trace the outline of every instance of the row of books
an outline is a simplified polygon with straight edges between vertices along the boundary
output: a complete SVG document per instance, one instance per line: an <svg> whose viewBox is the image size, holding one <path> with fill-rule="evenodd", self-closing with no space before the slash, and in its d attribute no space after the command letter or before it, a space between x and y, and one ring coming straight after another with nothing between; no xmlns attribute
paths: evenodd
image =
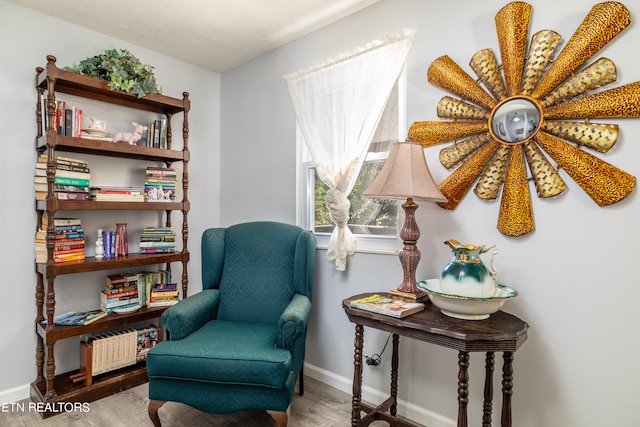
<svg viewBox="0 0 640 427"><path fill-rule="evenodd" d="M176 234L170 227L145 227L140 238L140 253L146 254L159 253L174 253L176 245Z"/></svg>
<svg viewBox="0 0 640 427"><path fill-rule="evenodd" d="M85 260L85 238L80 218L54 218L54 236L53 261L59 263L82 260ZM40 229L36 232L35 243L36 263L46 263L48 260L48 255L46 243L46 233L49 219L43 215Z"/></svg>
<svg viewBox="0 0 640 427"><path fill-rule="evenodd" d="M80 137L82 136L83 110L74 106L67 105L66 101L56 100L54 119L53 127L58 135L63 135L67 136ZM46 114L43 117L48 118Z"/></svg>
<svg viewBox="0 0 640 427"><path fill-rule="evenodd" d="M166 117L162 117L161 119L155 120L148 122L147 129L142 135L140 140L138 141L138 145L156 148L167 149L167 130L168 122Z"/></svg>
<svg viewBox="0 0 640 427"><path fill-rule="evenodd" d="M77 107L68 105L68 103L62 100L56 100L53 128L58 135L71 136L81 138L95 139L108 141L112 141L113 139L105 135L93 133L83 133L84 127L84 114L82 109ZM168 120L166 116L148 122L147 129L138 142L138 145L157 148L167 149ZM46 131L49 118L47 112L47 102L46 97L43 97L42 107L44 131Z"/></svg>
<svg viewBox="0 0 640 427"><path fill-rule="evenodd" d="M144 199L147 201L175 201L176 194L177 171L175 168L153 167L147 167L145 172L144 195Z"/></svg>
<svg viewBox="0 0 640 427"><path fill-rule="evenodd" d="M83 340L80 346L92 346L91 358L92 362L91 367L91 375L93 376L119 369L146 360L146 355L149 349L155 346L161 340L160 331L154 324L143 328L108 331L96 334Z"/></svg>
<svg viewBox="0 0 640 427"><path fill-rule="evenodd" d="M173 305L179 301L179 291L176 283L171 283L171 272L167 270L147 271L135 273L113 274L106 277L105 289L101 293L101 310L108 312L121 312L142 307L161 307Z"/></svg>
<svg viewBox="0 0 640 427"><path fill-rule="evenodd" d="M155 167L147 167L145 173L145 180L144 187L128 186L90 186L90 170L85 160L56 156L55 161L54 196L61 200L81 200L137 202L146 201L175 201L176 195L177 170L173 168ZM36 170L34 179L36 195L36 200L45 200L48 193L47 172L47 155L43 154L38 157L36 165Z"/></svg>
<svg viewBox="0 0 640 427"><path fill-rule="evenodd" d="M56 156L54 162L55 162L54 193L55 197L61 200L90 200L89 190L90 176L90 170L86 161L67 157ZM36 200L43 200L46 198L48 189L47 176L47 155L43 154L38 157L36 164L36 168L34 180L36 196Z"/></svg>
<svg viewBox="0 0 640 427"><path fill-rule="evenodd" d="M82 138L103 140L108 141L113 141L112 138L105 136L109 133L105 131L86 133L88 130L84 128L84 113L82 109L77 107L68 105L68 103L62 100L56 100L52 128L58 135ZM47 100L44 96L42 100L43 134L47 132L49 118L47 112Z"/></svg>
<svg viewBox="0 0 640 427"><path fill-rule="evenodd" d="M100 201L112 201L139 202L144 201L144 196L141 187L127 187L105 186L100 187L91 187L89 190L91 196L91 200Z"/></svg>

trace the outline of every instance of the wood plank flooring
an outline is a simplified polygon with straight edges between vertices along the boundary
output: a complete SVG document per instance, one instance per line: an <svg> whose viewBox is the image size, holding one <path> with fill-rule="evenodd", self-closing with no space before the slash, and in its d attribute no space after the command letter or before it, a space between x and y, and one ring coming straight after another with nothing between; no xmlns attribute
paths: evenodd
<svg viewBox="0 0 640 427"><path fill-rule="evenodd" d="M152 427L147 413L148 399L148 384L144 384L112 396L90 403L90 411L85 413L79 412L62 414L43 420L36 412L18 411L0 412L0 427L32 427L36 426L53 427L82 426L103 427ZM305 377L305 394L300 396L296 393L292 402L289 427L342 427L351 425L351 395L335 389L309 377ZM204 413L179 403L168 402L159 411L163 427L270 427L278 425L264 411L247 411L226 415L217 415ZM371 426L388 426L386 422L376 421ZM24 400L25 406L29 400Z"/></svg>

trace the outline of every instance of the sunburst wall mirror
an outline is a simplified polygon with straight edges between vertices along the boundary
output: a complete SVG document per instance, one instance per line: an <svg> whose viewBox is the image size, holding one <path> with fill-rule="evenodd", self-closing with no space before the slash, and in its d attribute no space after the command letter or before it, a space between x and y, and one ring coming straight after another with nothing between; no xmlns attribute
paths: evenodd
<svg viewBox="0 0 640 427"><path fill-rule="evenodd" d="M501 60L501 66L492 49L483 49L473 55L469 64L476 75L476 80L446 55L434 60L428 68L427 81L461 99L444 96L437 105L437 117L447 120L414 122L410 128L408 139L422 143L425 147L453 141L452 145L441 150L439 158L444 167L454 170L438 186L449 201L437 204L446 209L454 210L475 182L474 192L479 198L489 200L501 198L497 227L503 235L522 236L535 229L529 181L533 181L538 198L554 197L568 187L558 171L562 168L600 207L616 203L629 196L635 185L635 177L597 157L594 153L606 153L618 139L618 124L594 123L590 119L640 117L640 81L606 90L602 87L617 81L617 72L614 64L609 58L600 58L586 65L594 55L630 24L630 13L622 3L604 2L595 5L557 55L554 54L561 41L561 35L551 30L538 31L528 40L532 6L524 2L512 2L503 7L495 17Z"/></svg>

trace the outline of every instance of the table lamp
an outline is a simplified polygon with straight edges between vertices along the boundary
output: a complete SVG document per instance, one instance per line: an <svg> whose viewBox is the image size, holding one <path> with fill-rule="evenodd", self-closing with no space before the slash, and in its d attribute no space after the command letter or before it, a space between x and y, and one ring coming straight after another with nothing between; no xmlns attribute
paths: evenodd
<svg viewBox="0 0 640 427"><path fill-rule="evenodd" d="M417 287L415 274L421 255L417 247L417 241L420 235L419 229L415 219L415 212L418 207L414 200L441 202L447 201L436 185L427 165L422 144L414 142L407 141L394 143L382 169L374 180L362 194L366 197L386 199L396 199L407 200L402 206L405 213L405 221L400 232L400 236L403 241L403 247L399 252L399 257L404 273L404 278L399 287L389 292L405 299L420 301L427 296L426 292L422 291Z"/></svg>

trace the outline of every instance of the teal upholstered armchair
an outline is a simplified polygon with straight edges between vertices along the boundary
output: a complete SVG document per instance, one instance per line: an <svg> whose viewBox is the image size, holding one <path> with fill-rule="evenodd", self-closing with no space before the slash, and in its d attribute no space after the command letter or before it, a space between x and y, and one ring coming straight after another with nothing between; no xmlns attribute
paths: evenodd
<svg viewBox="0 0 640 427"><path fill-rule="evenodd" d="M161 426L157 411L165 401L181 402L206 412L223 414L249 409L266 409L281 427L288 424L288 411L297 380L300 375L300 394L303 390L301 372L304 359L307 324L310 313L316 242L313 233L295 226L274 222L252 222L229 227L207 229L202 236L202 270L203 290L183 300L163 313L162 320L170 339L160 343L147 354L147 370L149 381L149 415L155 426Z"/></svg>

